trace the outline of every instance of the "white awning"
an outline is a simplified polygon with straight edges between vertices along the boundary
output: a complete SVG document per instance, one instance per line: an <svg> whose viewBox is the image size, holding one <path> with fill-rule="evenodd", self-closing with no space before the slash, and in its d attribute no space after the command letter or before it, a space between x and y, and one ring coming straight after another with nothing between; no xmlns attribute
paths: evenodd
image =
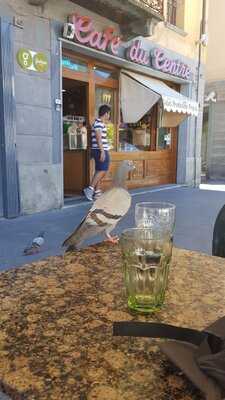
<svg viewBox="0 0 225 400"><path fill-rule="evenodd" d="M162 100L164 111L176 113L185 114L183 119L190 115L198 116L198 103L184 96L178 92L172 89L167 85L159 80L125 70L122 70L120 79L121 95L121 104L123 119L124 122L134 123L141 119L153 106L157 102L161 99Z"/></svg>

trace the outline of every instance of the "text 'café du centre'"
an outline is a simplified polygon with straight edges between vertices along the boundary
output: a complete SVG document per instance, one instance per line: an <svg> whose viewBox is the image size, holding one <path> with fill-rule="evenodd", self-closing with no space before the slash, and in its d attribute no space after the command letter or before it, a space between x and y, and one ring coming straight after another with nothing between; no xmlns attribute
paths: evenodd
<svg viewBox="0 0 225 400"><path fill-rule="evenodd" d="M115 56L119 56L119 48L121 47L122 43L120 36L114 35L114 29L109 27L102 32L99 32L94 29L93 21L88 17L80 17L74 14L70 19L71 23L66 25L65 28L64 36L80 43L102 51L108 52ZM187 65L177 60L173 60L166 57L164 52L162 49L156 48L150 52L143 49L141 40L136 40L127 48L124 53L125 58L133 62L146 66L152 67L160 71L167 73L186 79L191 79L191 68Z"/></svg>
<svg viewBox="0 0 225 400"><path fill-rule="evenodd" d="M8 23L10 34L4 37L2 43L10 49L14 41L15 51L9 54L10 68L2 69L5 75L14 74L15 82L15 95L10 101L15 103L11 109L15 107L16 113L12 114L15 133L15 137L7 137L13 142L16 137L17 149L11 148L15 158L8 160L14 192L7 191L14 199L11 211L4 211L8 200L0 188L0 216L12 216L61 207L67 199L81 193L84 187L89 184L94 171L93 162L90 158L90 127L98 113L99 105L108 104L111 109L111 118L107 128L111 159L110 170L103 183L105 189L111 185L112 177L121 160L133 160L136 168L129 176L127 183L128 188L178 183L195 184L200 178L200 156L194 148L199 139L201 119L201 108L198 100L202 94L198 87L203 86L203 77L199 78L197 59L188 57L163 47L155 41L141 36L126 39L115 24L96 14L96 21L93 13L87 16L83 13L68 13L67 23L56 19L46 20L36 16L24 19L23 26L10 25L10 17ZM7 20L2 19L1 24L7 24ZM34 191L30 191L31 180Z"/></svg>

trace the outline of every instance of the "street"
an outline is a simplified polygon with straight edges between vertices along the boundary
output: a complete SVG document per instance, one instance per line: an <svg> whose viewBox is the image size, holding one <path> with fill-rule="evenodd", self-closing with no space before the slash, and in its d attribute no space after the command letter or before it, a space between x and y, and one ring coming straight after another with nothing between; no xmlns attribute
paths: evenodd
<svg viewBox="0 0 225 400"><path fill-rule="evenodd" d="M60 210L56 210L21 217L14 219L0 219L0 260L1 270L3 270L29 263L35 260L58 254L62 254L61 244L67 235L79 224L81 220L86 214L91 204L85 200L81 200ZM154 188L142 188L131 191L132 199L132 205L128 213L119 224L116 229L115 233L120 234L125 228L134 226L134 211L136 203L144 201L167 201L176 204L176 223L174 241L174 245L178 247L203 252L211 255L211 249L213 226L218 212L225 202L225 195L223 191L205 190L176 185L170 185ZM45 242L39 254L31 256L24 256L23 253L24 248L31 244L32 240L40 231L45 231ZM95 237L87 243L85 245L97 242L105 238L99 237Z"/></svg>

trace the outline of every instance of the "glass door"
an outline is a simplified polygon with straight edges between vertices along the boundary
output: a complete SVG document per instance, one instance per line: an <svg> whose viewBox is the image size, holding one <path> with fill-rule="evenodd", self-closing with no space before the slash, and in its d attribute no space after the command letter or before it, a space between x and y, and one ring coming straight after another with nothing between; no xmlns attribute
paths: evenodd
<svg viewBox="0 0 225 400"><path fill-rule="evenodd" d="M95 91L95 117L98 117L98 111L100 106L104 104L110 106L111 110L111 116L110 121L107 125L107 133L108 141L110 146L110 150L115 150L116 146L116 123L115 102L115 90L111 88L96 86Z"/></svg>
<svg viewBox="0 0 225 400"><path fill-rule="evenodd" d="M88 63L76 57L75 55L64 52L62 59L62 72L63 110L63 162L64 184L64 199L69 201L77 196L77 194L81 194L83 189L87 184L87 157L88 135L88 129L89 111L88 107L89 97L89 70Z"/></svg>
<svg viewBox="0 0 225 400"><path fill-rule="evenodd" d="M107 125L107 134L110 147L110 150L116 150L117 146L117 136L118 102L118 71L102 66L97 65L93 65L93 74L95 85L95 117L99 116L98 115L98 111L100 106L104 104L109 105L111 109L111 116L110 121Z"/></svg>

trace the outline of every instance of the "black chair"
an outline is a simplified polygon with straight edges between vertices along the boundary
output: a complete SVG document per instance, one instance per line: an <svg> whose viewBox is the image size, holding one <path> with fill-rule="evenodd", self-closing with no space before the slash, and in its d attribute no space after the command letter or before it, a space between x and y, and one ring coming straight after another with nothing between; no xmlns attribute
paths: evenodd
<svg viewBox="0 0 225 400"><path fill-rule="evenodd" d="M223 257L225 258L225 204L221 209L217 216L214 227L213 235L212 250L212 255L216 256Z"/></svg>

